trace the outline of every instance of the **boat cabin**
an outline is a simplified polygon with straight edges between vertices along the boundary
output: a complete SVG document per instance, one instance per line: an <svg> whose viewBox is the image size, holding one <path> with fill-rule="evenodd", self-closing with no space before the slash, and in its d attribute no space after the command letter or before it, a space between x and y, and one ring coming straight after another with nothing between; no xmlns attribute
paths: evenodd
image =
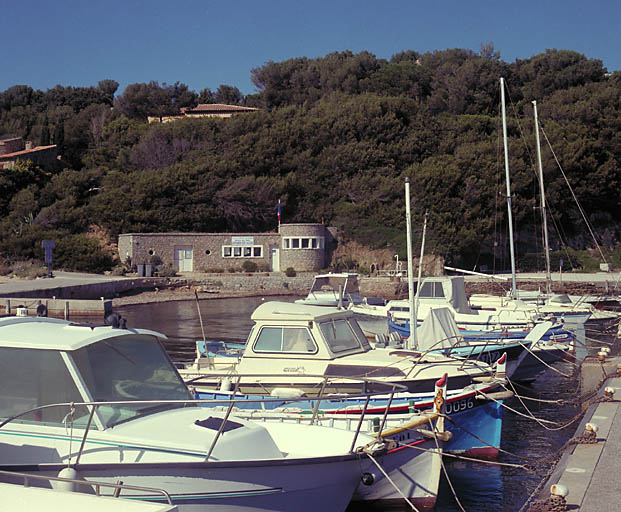
<svg viewBox="0 0 621 512"><path fill-rule="evenodd" d="M6 419L31 409L51 404L77 402L103 402L141 400L189 400L191 396L159 341L164 335L144 329L127 330L104 326L95 326L73 323L57 319L33 317L7 317L0 320L0 418ZM167 409L174 409L180 405L163 405L158 408L146 408L142 405L125 404L121 406L112 405L98 408L91 427L103 430L136 417ZM66 409L51 406L23 416L15 421L44 423L62 425L65 418ZM74 424L85 425L90 413L85 406L76 406Z"/></svg>
<svg viewBox="0 0 621 512"><path fill-rule="evenodd" d="M198 351L195 363L179 371L187 382L202 378L202 386L207 388L219 385L217 381L207 384L207 378L221 376L225 373L232 377L236 375L243 376L246 392L255 392L258 388L269 389L268 381L276 385L298 386L306 391L322 382L323 377L348 377L377 379L406 385L410 389L433 389L433 380L448 372L450 385L462 387L470 382L471 376L488 374L492 371L486 364L457 361L438 354L398 351L392 349L373 349L363 333L351 310L280 302L267 302L260 305L251 315L254 325L250 332L242 355L210 355L206 357ZM359 389L360 381L351 385ZM272 381L264 377L269 374Z"/></svg>

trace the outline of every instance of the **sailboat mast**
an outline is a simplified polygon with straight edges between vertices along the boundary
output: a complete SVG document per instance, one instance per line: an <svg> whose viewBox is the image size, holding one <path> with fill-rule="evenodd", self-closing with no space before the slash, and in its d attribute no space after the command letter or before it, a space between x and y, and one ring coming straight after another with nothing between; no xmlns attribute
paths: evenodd
<svg viewBox="0 0 621 512"><path fill-rule="evenodd" d="M546 289L547 297L551 296L551 275L550 256L548 235L546 207L542 162L540 144L539 125L538 120L537 105L537 101L532 101L534 111L535 131L536 134L538 167L540 191L541 206L543 229L544 244L546 263Z"/></svg>
<svg viewBox="0 0 621 512"><path fill-rule="evenodd" d="M428 214L428 211L425 212L424 220L422 237L420 257L419 262L417 283L418 283L414 299L415 312L414 317L416 319L418 318L419 296L422 284L422 273L424 257L425 243Z"/></svg>
<svg viewBox="0 0 621 512"><path fill-rule="evenodd" d="M411 234L412 229L411 222L410 189L410 182L409 177L406 177L405 184L406 219L407 233L407 247L408 269L408 293L409 309L410 313L409 317L410 325L410 336L407 343L409 349L415 349L417 346L416 331L416 317L415 304L413 292L414 285L413 280L413 258Z"/></svg>
<svg viewBox="0 0 621 512"><path fill-rule="evenodd" d="M504 151L506 182L506 184L509 231L510 253L511 259L512 283L511 296L512 300L517 298L516 274L515 255L513 233L513 227L510 184L508 148L507 133L507 128L505 108L505 95L504 78L500 77L502 116Z"/></svg>

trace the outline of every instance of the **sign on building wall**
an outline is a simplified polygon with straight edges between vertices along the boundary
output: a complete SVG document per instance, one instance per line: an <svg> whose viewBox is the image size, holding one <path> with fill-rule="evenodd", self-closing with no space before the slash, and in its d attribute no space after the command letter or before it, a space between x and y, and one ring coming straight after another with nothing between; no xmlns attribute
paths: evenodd
<svg viewBox="0 0 621 512"><path fill-rule="evenodd" d="M253 246L254 244L254 237L252 236L232 236L231 239L231 245L234 246Z"/></svg>

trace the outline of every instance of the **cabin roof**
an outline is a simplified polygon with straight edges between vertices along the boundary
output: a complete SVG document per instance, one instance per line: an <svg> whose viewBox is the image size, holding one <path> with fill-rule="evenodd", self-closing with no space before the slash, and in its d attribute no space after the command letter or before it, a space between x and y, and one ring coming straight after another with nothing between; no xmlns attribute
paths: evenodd
<svg viewBox="0 0 621 512"><path fill-rule="evenodd" d="M105 339L113 338L130 334L149 334L165 340L165 335L153 331L141 329L120 329L109 326L93 326L86 324L80 324L58 319L38 317L6 317L0 319L0 347L28 348L30 349L72 351Z"/></svg>
<svg viewBox="0 0 621 512"><path fill-rule="evenodd" d="M273 321L277 322L290 321L303 321L322 320L326 318L340 318L354 315L351 311L344 309L339 309L331 307L306 305L297 303L270 301L262 304L256 308L250 318L255 322L262 321Z"/></svg>

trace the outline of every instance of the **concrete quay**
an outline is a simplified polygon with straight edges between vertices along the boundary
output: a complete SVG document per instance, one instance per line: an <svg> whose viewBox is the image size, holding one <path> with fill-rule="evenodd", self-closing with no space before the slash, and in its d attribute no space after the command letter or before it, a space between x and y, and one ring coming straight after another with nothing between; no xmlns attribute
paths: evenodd
<svg viewBox="0 0 621 512"><path fill-rule="evenodd" d="M607 374L611 375L599 391L598 396L600 400L604 395L604 388L610 388L615 391L613 401L599 401L588 407L582 420L577 428L574 438L584 436L587 424L597 425L596 438L597 442L590 444L571 444L565 450L551 475L542 488L541 492L531 504L530 510L549 510L545 508L535 508L550 497L552 486L565 486L568 492L565 498L565 508L551 508L550 510L560 510L588 512L615 512L620 510L619 502L621 483L621 375L615 372L621 362L621 356L610 359L604 364ZM602 365L594 363L583 367L583 381L590 386L596 381L602 381Z"/></svg>
<svg viewBox="0 0 621 512"><path fill-rule="evenodd" d="M55 276L50 278L31 280L19 280L15 279L0 281L0 314L15 314L18 307L25 307L30 315L37 315L37 308L41 305L45 306L50 316L69 318L70 315L85 316L103 316L112 310L112 301L104 299L113 297L121 293L138 289L152 289L160 284L165 280L156 278L133 278L65 272L55 272Z"/></svg>

